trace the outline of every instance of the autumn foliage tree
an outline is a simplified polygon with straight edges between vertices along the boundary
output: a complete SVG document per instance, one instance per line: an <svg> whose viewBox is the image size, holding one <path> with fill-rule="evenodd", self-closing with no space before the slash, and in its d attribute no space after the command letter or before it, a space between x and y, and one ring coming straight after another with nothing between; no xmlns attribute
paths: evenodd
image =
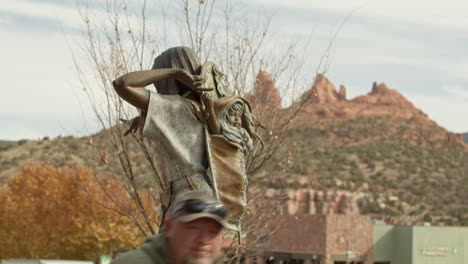
<svg viewBox="0 0 468 264"><path fill-rule="evenodd" d="M131 203L126 191L111 177L104 176L100 177L100 182L96 181L92 171L85 168L57 168L40 164L24 166L19 174L9 179L0 189L0 259L11 258L32 258L93 259L102 254L108 254L133 248L139 245L142 241L141 233L128 217L123 216L119 210L136 211L135 204ZM104 184L107 189L112 191L113 195L112 199L119 199L120 208L115 208L114 203L102 191L100 184ZM149 212L155 212L150 208L145 208ZM153 217L157 215L150 213Z"/></svg>

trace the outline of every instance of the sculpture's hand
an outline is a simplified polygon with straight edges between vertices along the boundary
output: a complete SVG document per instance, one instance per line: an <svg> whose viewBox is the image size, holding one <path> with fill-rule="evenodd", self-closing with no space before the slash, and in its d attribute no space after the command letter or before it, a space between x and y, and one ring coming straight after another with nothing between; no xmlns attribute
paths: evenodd
<svg viewBox="0 0 468 264"><path fill-rule="evenodd" d="M138 116L126 122L130 123L130 125L129 129L124 132L124 136L126 136L130 134L130 133L132 134L136 133L139 127L140 121L140 116Z"/></svg>
<svg viewBox="0 0 468 264"><path fill-rule="evenodd" d="M200 75L193 75L188 72L185 70L180 70L176 78L187 86L196 92L199 93L203 91L210 91L214 89L212 88L204 88L203 85L205 81L204 77Z"/></svg>
<svg viewBox="0 0 468 264"><path fill-rule="evenodd" d="M208 125L209 130L211 134L219 134L220 132L220 126L215 114L214 109L214 101L206 96L202 95L200 96L204 106L204 120Z"/></svg>
<svg viewBox="0 0 468 264"><path fill-rule="evenodd" d="M208 111L212 111L210 110L213 109L213 100L204 95L201 95L201 97L203 104L206 110L207 109Z"/></svg>

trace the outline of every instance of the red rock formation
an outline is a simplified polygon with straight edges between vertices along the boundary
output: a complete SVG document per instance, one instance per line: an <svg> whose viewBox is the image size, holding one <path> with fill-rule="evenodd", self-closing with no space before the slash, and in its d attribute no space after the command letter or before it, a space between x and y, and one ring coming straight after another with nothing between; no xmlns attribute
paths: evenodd
<svg viewBox="0 0 468 264"><path fill-rule="evenodd" d="M375 81L373 84L372 90L369 94L365 96L361 96L351 100L351 102L380 105L395 106L400 108L404 108L410 110L416 110L412 103L410 102L404 97L396 91L387 87L386 84L382 83L378 84Z"/></svg>
<svg viewBox="0 0 468 264"><path fill-rule="evenodd" d="M340 85L339 91L338 96L339 94L339 99L345 101L346 99L346 87L344 85Z"/></svg>
<svg viewBox="0 0 468 264"><path fill-rule="evenodd" d="M447 141L450 143L455 144L453 143L463 144L465 143L463 138L462 134L452 134L448 133L447 138L448 136Z"/></svg>
<svg viewBox="0 0 468 264"><path fill-rule="evenodd" d="M402 137L410 140L439 141L444 141L452 143L465 145L461 136L450 134L444 129L439 126L424 113L416 107L402 95L393 89L388 88L386 84L374 82L370 93L351 100L346 100L346 88L342 85L337 93L335 85L324 76L319 74L316 77L315 83L312 89L302 95L300 100L294 104L294 107L283 109L285 112L296 107L300 107L299 113L294 117L294 121L289 125L292 127L310 127L325 119L353 119L363 117L374 117L385 116L395 120L407 122L409 129L402 131ZM251 100L255 106L262 107L253 110L257 113L265 113L262 117L264 121L273 120L269 115L277 114L281 104L281 98L270 74L266 72L260 72L257 77L257 85L255 89L253 98ZM430 128L424 132L419 131L416 127L423 128L423 127ZM398 131L389 131L389 133L395 133Z"/></svg>
<svg viewBox="0 0 468 264"><path fill-rule="evenodd" d="M288 213L292 215L317 214L358 214L359 212L357 202L352 195L346 195L343 191L331 192L325 192L308 189L301 189L297 190L289 190Z"/></svg>
<svg viewBox="0 0 468 264"><path fill-rule="evenodd" d="M278 90L270 73L264 71L260 71L257 76L256 80L256 84L254 89L253 94L250 98L251 103L255 106L268 106L275 109L281 109L281 96Z"/></svg>
<svg viewBox="0 0 468 264"><path fill-rule="evenodd" d="M318 74L315 79L314 85L311 90L307 92L302 96L302 100L308 100L308 102L319 103L332 103L340 101L346 100L346 92L344 86L340 87L340 92L338 93L334 84L327 79L324 75Z"/></svg>
<svg viewBox="0 0 468 264"><path fill-rule="evenodd" d="M396 91L389 88L383 83L378 84L374 83L371 92L367 95L358 97L349 101L346 100L346 89L342 84L338 93L334 85L324 76L318 74L314 88L303 96L303 101L305 96L310 97L307 102L302 112L307 113L307 118L310 119L314 117L321 118L355 118L359 116L378 116L391 115L396 118L401 119L407 119L420 124L435 125L435 123L427 117L428 116L418 109L403 96Z"/></svg>

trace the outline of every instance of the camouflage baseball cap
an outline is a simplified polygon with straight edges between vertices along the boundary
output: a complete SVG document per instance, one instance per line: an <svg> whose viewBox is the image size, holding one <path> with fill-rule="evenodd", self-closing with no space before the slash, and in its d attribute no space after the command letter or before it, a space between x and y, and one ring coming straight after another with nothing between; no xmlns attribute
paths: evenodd
<svg viewBox="0 0 468 264"><path fill-rule="evenodd" d="M221 224L222 226L226 227L225 217L226 218L228 214L226 209L220 201L208 194L202 191L195 190L193 191L189 191L179 195L174 200L172 208L169 215L170 218L176 220L183 222L188 222L193 221L200 218L209 218L214 220Z"/></svg>

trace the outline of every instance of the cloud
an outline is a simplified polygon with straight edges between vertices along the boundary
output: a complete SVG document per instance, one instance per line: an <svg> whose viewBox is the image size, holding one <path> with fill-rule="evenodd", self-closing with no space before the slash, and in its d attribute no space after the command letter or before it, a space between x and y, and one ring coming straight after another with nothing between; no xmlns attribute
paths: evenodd
<svg viewBox="0 0 468 264"><path fill-rule="evenodd" d="M19 1L7 1L0 5L0 14L7 14L0 21L0 37L2 41L0 72L2 72L2 90L8 91L0 98L0 119L8 129L0 129L0 139L36 138L61 134L82 134L84 130L88 133L97 131L95 129L83 129L83 121L93 120L95 116L91 111L89 100L80 88L72 57L72 50L77 56L81 63L87 63L85 56L76 40L85 40L73 34L66 36L70 32L70 28L81 28L82 22L75 5L61 5L53 1L43 2ZM91 9L97 19L106 19L103 9ZM134 17L130 17L130 23L138 25L139 21ZM60 27L65 24L69 29ZM177 31L171 30L170 35ZM92 127L94 122L90 122Z"/></svg>
<svg viewBox="0 0 468 264"><path fill-rule="evenodd" d="M467 99L461 97L456 94L444 93L446 94L430 95L407 95L408 99L418 108L425 112L429 117L448 130L457 133L464 133L468 132L468 113L466 105Z"/></svg>
<svg viewBox="0 0 468 264"><path fill-rule="evenodd" d="M280 0L251 0L242 7L239 19L245 17L244 11L253 16L255 8L262 5L274 14L270 32L275 33L267 44L278 48L285 39L291 39L312 34L309 49L300 56L308 57L306 73L311 82L317 64L331 37L342 20L352 11L357 10L344 26L333 45L328 76L333 83L346 85L349 98L368 93L374 81L384 82L408 97L411 101L439 123L453 131L468 131L463 121L468 119L464 113L466 109L468 82L468 59L460 55L468 53L468 17L464 15L468 7L468 2L461 0L448 0L443 2L416 0L375 1L309 0L286 1ZM87 98L80 92L69 48L62 33L76 33L83 25L74 0L15 0L0 3L0 35L2 42L0 71L4 77L2 90L8 90L0 100L0 119L12 121L7 130L0 131L0 139L12 136L29 137L74 133L82 127L82 111L86 118L93 117L86 109ZM180 45L174 12L176 4L168 0L163 6L167 15L168 33L170 37L169 45ZM148 27L161 31L162 19L160 2L148 1ZM92 5L90 9L98 19L105 20L104 1L89 1ZM134 26L139 24L137 17L130 17L131 22ZM139 1L129 1L135 11Z"/></svg>
<svg viewBox="0 0 468 264"><path fill-rule="evenodd" d="M456 85L448 85L442 88L448 94L454 98L461 101L468 102L468 86ZM468 123L468 118L467 121Z"/></svg>
<svg viewBox="0 0 468 264"><path fill-rule="evenodd" d="M463 84L468 84L468 60L460 54L468 54L468 47L464 44L468 42L468 23L463 24L464 19L459 23L463 27L455 27L414 19L424 14L437 11L441 13L453 11L454 17L460 16L458 8L468 5L458 1L458 6L450 6L446 8L435 9L438 5L422 5L420 9L413 8L419 5L411 5L413 9L408 13L394 12L387 10L385 14L378 10L374 13L360 10L354 14L341 30L332 46L330 61L331 65L327 73L331 80L354 88L350 92L354 97L363 91L367 92L373 81L385 82L399 91L406 91L416 94L428 94L435 95L440 93L440 88L446 83L456 82ZM277 35L308 34L313 31L311 44L304 56L309 56L308 67L313 72L330 41L331 37L347 14L343 10L351 8L357 1L341 2L343 6L328 6L338 2L319 2L316 6L314 0L309 3L301 1L296 1L289 5L283 4L287 7L276 23L285 31ZM283 2L273 1L270 7L281 6ZM405 6L398 2L392 4L394 8L401 8ZM325 12L320 12L320 8L324 8ZM370 3L362 9L369 8ZM438 16L429 18L437 20ZM300 8L294 9L296 4Z"/></svg>
<svg viewBox="0 0 468 264"><path fill-rule="evenodd" d="M0 26L11 26L13 23L13 19L11 17L7 16L1 16L0 19Z"/></svg>
<svg viewBox="0 0 468 264"><path fill-rule="evenodd" d="M396 0L392 1L378 0L373 1L367 0L350 0L346 1L338 0L330 0L326 1L318 0L294 0L290 1L276 0L251 0L250 3L262 6L271 9L293 9L305 11L314 10L339 13L344 17L354 11L354 16L362 16L383 18L387 18L391 20L398 20L412 22L420 24L443 25L447 27L464 27L468 21L466 14L468 7L468 2L461 0L433 1L419 0L405 1L407 0Z"/></svg>
<svg viewBox="0 0 468 264"><path fill-rule="evenodd" d="M455 60L455 63L457 63L453 69L453 77L461 80L466 83L468 83L468 57L466 56L459 56L459 58ZM468 89L468 85L465 85L465 89ZM462 53L464 54L468 54L468 53Z"/></svg>
<svg viewBox="0 0 468 264"><path fill-rule="evenodd" d="M109 25L114 12L118 11L120 15L119 21L123 26L128 22L132 25L136 25L141 27L141 17L140 17L143 1L136 0L120 1L94 0L92 1L86 0L17 0L13 1L3 1L0 5L0 12L2 16L9 18L4 22L13 22L14 25L26 28L45 31L78 32L86 27L83 16L89 15L93 23L105 23ZM163 20L162 15L163 12L167 13L167 19L170 27L174 24L172 12L175 4L167 0L158 0L146 2L146 11L147 27L150 29L152 25L161 25ZM124 17L123 10L127 11L128 17ZM2 25L0 19L0 26Z"/></svg>
<svg viewBox="0 0 468 264"><path fill-rule="evenodd" d="M22 1L2 1L2 3L0 6L0 11L14 17L24 17L33 18L37 20L48 21L56 21L56 23L64 28L72 28L77 29L82 25L82 21L78 13L76 6L65 6L52 3L45 3Z"/></svg>
<svg viewBox="0 0 468 264"><path fill-rule="evenodd" d="M76 77L70 53L64 36L52 34L13 32L0 28L0 36L9 36L2 39L2 49L0 49L0 56L2 60L0 67L2 74L2 88L3 94L0 98L0 110L2 122L9 121L0 132L0 138L5 138L13 136L22 137L30 137L30 134L37 132L41 135L49 131L47 127L60 128L52 123L60 121L62 126L67 128L67 123L73 123L76 118L81 116L82 110L80 102L85 102L85 98L79 91L74 84ZM42 132L32 127L44 127ZM39 120L45 120L51 124L41 124L44 122ZM31 132L25 132L29 126Z"/></svg>
<svg viewBox="0 0 468 264"><path fill-rule="evenodd" d="M3 113L0 117L1 122L9 125L3 127L0 135L0 139L5 140L34 139L40 139L46 136L51 137L56 137L60 135L64 136L68 135L83 136L88 135L92 132L97 131L97 127L92 124L96 123L89 120L83 120L80 115L70 115L66 114L60 118L56 116L45 116L31 118L30 116L24 115L4 116Z"/></svg>

